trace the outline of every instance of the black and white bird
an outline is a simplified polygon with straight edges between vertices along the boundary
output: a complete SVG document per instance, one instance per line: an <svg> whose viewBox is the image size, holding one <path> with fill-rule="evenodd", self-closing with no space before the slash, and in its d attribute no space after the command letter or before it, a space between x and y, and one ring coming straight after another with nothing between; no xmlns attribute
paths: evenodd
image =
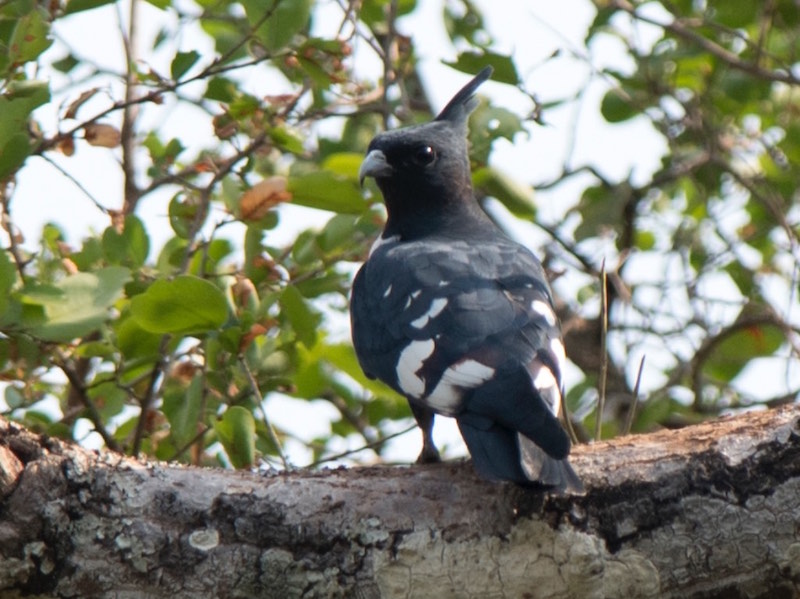
<svg viewBox="0 0 800 599"><path fill-rule="evenodd" d="M529 250L508 238L489 218L473 196L467 147L467 120L476 103L474 92L492 73L488 67L462 88L432 122L380 133L371 142L358 176L375 178L387 208L387 224L355 278L351 297L351 320L353 340L358 359L367 376L380 379L407 398L423 433L423 448L419 461L436 461L440 458L431 436L434 414L455 417L476 469L484 478L545 486L559 492L582 493L582 484L567 460L571 442L558 420L561 403L564 350L551 292L540 263Z"/></svg>

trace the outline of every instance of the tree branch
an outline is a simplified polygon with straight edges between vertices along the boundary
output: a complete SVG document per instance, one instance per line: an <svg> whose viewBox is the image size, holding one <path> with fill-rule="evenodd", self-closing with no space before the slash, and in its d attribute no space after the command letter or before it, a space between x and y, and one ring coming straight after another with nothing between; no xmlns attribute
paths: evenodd
<svg viewBox="0 0 800 599"><path fill-rule="evenodd" d="M684 598L717 597L790 597L800 592L800 504L800 409L797 405L684 428L575 447L573 461L588 490L583 497L551 497L539 491L477 480L470 465L459 462L436 465L304 471L270 476L142 462L110 453L94 453L57 440L37 436L0 418L0 590L6 593L34 592L40 597L89 596L95 597L142 596L176 599L187 597L311 597L356 596L362 598L449 596Z"/></svg>
<svg viewBox="0 0 800 599"><path fill-rule="evenodd" d="M782 82L792 86L800 84L800 79L792 75L788 66L784 71L764 69L757 63L743 60L738 56L689 28L679 19L666 23L645 16L636 10L636 6L627 0L614 0L613 6L629 14L639 21L663 28L678 37L695 44L702 50L716 57L734 69L744 72L764 81Z"/></svg>

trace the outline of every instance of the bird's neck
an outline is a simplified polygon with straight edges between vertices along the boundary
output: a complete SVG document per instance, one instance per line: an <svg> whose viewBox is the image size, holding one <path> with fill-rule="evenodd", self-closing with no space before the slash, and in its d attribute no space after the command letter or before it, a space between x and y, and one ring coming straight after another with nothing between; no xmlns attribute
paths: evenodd
<svg viewBox="0 0 800 599"><path fill-rule="evenodd" d="M384 236L398 235L401 240L410 240L438 234L444 234L461 237L482 231L491 226L491 222L475 199L470 184L454 185L446 189L419 189L409 194L409 188L395 194L392 188L382 189L387 210L387 220Z"/></svg>

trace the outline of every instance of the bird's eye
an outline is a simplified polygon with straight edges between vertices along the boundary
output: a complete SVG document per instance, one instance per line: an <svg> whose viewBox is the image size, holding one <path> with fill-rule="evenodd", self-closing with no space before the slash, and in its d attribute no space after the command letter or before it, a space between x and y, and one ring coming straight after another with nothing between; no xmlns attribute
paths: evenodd
<svg viewBox="0 0 800 599"><path fill-rule="evenodd" d="M434 149L430 146L424 145L426 146L420 146L414 150L413 156L414 162L421 166L427 166L434 162L436 155Z"/></svg>

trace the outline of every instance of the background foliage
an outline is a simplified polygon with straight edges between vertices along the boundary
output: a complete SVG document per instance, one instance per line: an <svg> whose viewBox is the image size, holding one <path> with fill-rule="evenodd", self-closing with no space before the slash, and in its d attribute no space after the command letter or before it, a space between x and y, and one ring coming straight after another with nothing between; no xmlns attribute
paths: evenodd
<svg viewBox="0 0 800 599"><path fill-rule="evenodd" d="M271 399L277 392L298 402L324 401L334 408L329 432L308 443L315 462L341 450L343 437L380 455L387 437L411 416L404 401L383 386L363 378L342 326L351 276L381 226L383 212L374 186L360 191L356 173L367 142L381 128L428 119L431 109L418 69L415 41L403 27L403 16L418 9L414 0L315 3L310 0L136 1L105 12L127 58L124 72L108 72L101 57L77 54L57 35L59 23L93 18L109 0L72 0L43 4L30 0L0 1L0 199L4 240L0 261L0 375L4 381L4 414L52 435L81 438L87 421L111 449L197 463L218 459L237 467L283 460L281 447L293 433L270 424ZM514 60L495 43L477 4L454 0L443 3L441 15L455 56L451 68L470 74L491 63L497 80L529 98L526 115L484 100L472 119L471 136L475 188L504 224L513 216L532 223L548 240L541 252L554 279L569 354L575 366L567 399L576 433L583 441L596 435L598 396L605 398L601 435L686 424L734 408L796 401L798 394L798 211L796 183L800 178L800 13L794 0L665 0L661 2L596 1L584 49L611 39L625 49L628 68L596 68L587 60L589 76L608 87L597 109L609 124L645 118L668 149L647 182L610 178L594 165L567 160L554 180L516 180L489 161L499 141L538 135L553 111L585 102L582 94L541 103ZM16 183L32 163L63 175L52 184L79 186L108 225L70 246L57 222L45 226L39 242L21 237L14 215L37 207L14 205ZM118 159L119 195L97 200L65 159L91 146ZM213 128L214 137L199 144L164 134L163 120L178 106ZM322 225L299 231L287 245L274 243L288 203L327 211ZM152 224L141 218L142 202L155 197L172 230L156 247ZM564 197L560 218L539 221L531 187ZM141 10L156 10L165 23L154 38L140 41ZM245 82L277 77L289 93L254 95ZM371 61L383 71L379 80L357 76L359 61ZM653 44L643 45L636 34L640 25L655 31ZM647 358L639 394L634 393L642 355ZM149 58L167 55L165 70Z"/></svg>

